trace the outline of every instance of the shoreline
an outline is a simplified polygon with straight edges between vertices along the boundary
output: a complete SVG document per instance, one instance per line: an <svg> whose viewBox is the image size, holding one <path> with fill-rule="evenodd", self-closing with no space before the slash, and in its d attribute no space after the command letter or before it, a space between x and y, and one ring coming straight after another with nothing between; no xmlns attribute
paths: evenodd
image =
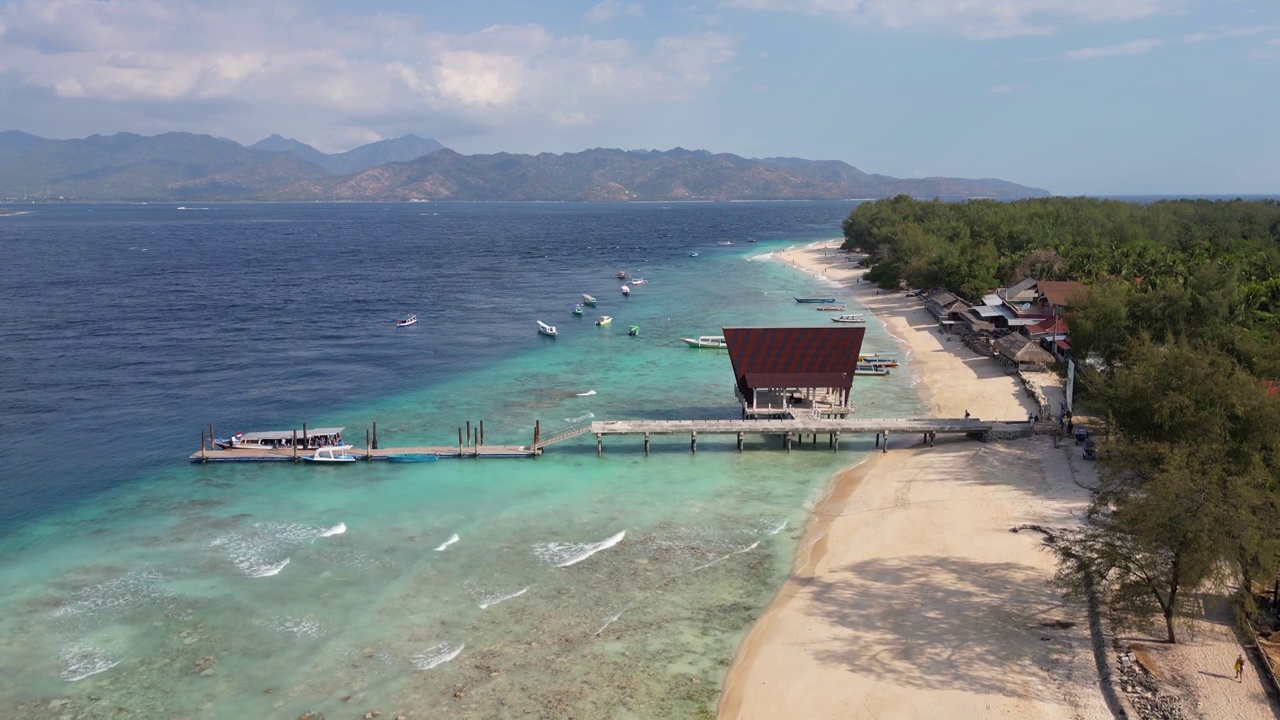
<svg viewBox="0 0 1280 720"><path fill-rule="evenodd" d="M1042 438L1001 445L951 438L925 450L918 441L864 459L835 473L805 527L790 574L740 645L723 686L716 717L727 720L779 717L928 717L944 706L951 715L1062 718L1110 717L1098 693L1083 608L1065 605L1046 588L1054 563L1035 537L1007 532L1019 523L1072 524L1089 501L1076 484L1068 453L1051 450ZM1037 410L1017 379L959 343L944 340L918 300L858 282L865 271L851 266L836 240L775 252L776 259L827 281L866 308L897 342L915 388L932 416L1015 419ZM1047 614L1066 628L1049 631L1038 625ZM996 480L992 471L1009 468Z"/></svg>

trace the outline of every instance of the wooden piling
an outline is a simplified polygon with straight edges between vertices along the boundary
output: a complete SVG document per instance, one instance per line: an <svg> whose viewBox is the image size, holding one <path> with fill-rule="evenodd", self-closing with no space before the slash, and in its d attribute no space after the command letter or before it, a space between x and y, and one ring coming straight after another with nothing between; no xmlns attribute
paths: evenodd
<svg viewBox="0 0 1280 720"><path fill-rule="evenodd" d="M468 446L474 444L472 434L472 430L471 421L467 419L466 424L466 432Z"/></svg>
<svg viewBox="0 0 1280 720"><path fill-rule="evenodd" d="M460 457L464 454L463 451L464 446L463 443L462 428L460 425L458 428L458 435L459 457Z"/></svg>
<svg viewBox="0 0 1280 720"><path fill-rule="evenodd" d="M696 455L697 449L697 432L693 431L691 434L691 452Z"/></svg>
<svg viewBox="0 0 1280 720"><path fill-rule="evenodd" d="M644 451L646 456L650 455L650 433L645 431L644 436Z"/></svg>
<svg viewBox="0 0 1280 720"><path fill-rule="evenodd" d="M883 433L882 453L887 453L888 446L889 442L889 433L886 429Z"/></svg>
<svg viewBox="0 0 1280 720"><path fill-rule="evenodd" d="M838 431L834 433L833 444L833 452L838 452L839 444L840 433Z"/></svg>
<svg viewBox="0 0 1280 720"><path fill-rule="evenodd" d="M201 440L201 460L202 464L208 461L205 454L205 439L204 432L202 429Z"/></svg>
<svg viewBox="0 0 1280 720"><path fill-rule="evenodd" d="M302 436L304 446L308 445L307 432L307 426L304 422L302 426L303 434L303 438Z"/></svg>
<svg viewBox="0 0 1280 720"><path fill-rule="evenodd" d="M744 442L744 432L737 432L737 449L740 454L743 450Z"/></svg>
<svg viewBox="0 0 1280 720"><path fill-rule="evenodd" d="M479 444L482 445L484 444L484 424L482 419L479 424Z"/></svg>
<svg viewBox="0 0 1280 720"><path fill-rule="evenodd" d="M298 462L298 436L297 431L295 428L293 431L292 445L293 453L293 462Z"/></svg>
<svg viewBox="0 0 1280 720"><path fill-rule="evenodd" d="M535 419L534 438L534 449L536 450L540 442L540 421Z"/></svg>
<svg viewBox="0 0 1280 720"><path fill-rule="evenodd" d="M603 449L603 445L602 434L598 433L596 434L597 444L597 453L598 457L602 455Z"/></svg>
<svg viewBox="0 0 1280 720"><path fill-rule="evenodd" d="M787 431L784 436L784 442L786 450L788 453L791 451L792 443L792 436L790 431Z"/></svg>
<svg viewBox="0 0 1280 720"><path fill-rule="evenodd" d="M879 432L876 433L875 442L875 448L880 448L881 442L881 437Z"/></svg>
<svg viewBox="0 0 1280 720"><path fill-rule="evenodd" d="M372 459L370 450L371 446L370 437L370 432L368 428L366 428L366 461L370 461Z"/></svg>
<svg viewBox="0 0 1280 720"><path fill-rule="evenodd" d="M211 422L208 429L208 448L211 452L214 448L214 428ZM204 445L202 441L202 447Z"/></svg>
<svg viewBox="0 0 1280 720"><path fill-rule="evenodd" d="M373 423L372 442L371 446L373 450L377 450L379 448L378 444L377 433L377 424L375 420Z"/></svg>

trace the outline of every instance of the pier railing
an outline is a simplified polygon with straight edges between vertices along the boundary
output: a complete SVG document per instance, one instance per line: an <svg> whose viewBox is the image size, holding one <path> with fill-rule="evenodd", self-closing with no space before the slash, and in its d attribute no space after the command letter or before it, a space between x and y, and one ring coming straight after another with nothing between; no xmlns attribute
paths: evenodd
<svg viewBox="0 0 1280 720"><path fill-rule="evenodd" d="M586 420L581 422L566 425L552 431L545 436L540 437L534 449L535 451L539 451L548 445L575 437L590 432L592 428L592 420Z"/></svg>

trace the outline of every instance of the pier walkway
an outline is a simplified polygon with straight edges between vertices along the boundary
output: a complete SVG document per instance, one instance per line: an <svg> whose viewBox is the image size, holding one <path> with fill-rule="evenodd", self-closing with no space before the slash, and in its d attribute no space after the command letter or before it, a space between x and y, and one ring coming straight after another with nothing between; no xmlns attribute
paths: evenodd
<svg viewBox="0 0 1280 720"><path fill-rule="evenodd" d="M812 418L794 417L789 419L749 420L646 420L594 422L555 434L535 444L537 452L550 444L588 433L596 436L598 454L603 451L604 435L643 435L645 452L649 451L651 435L689 434L691 451L696 452L698 435L734 435L741 451L745 435L779 435L787 449L804 435L812 435L815 443L818 435L828 435L828 447L838 451L841 434L876 434L878 448L887 449L890 436L919 433L927 444L933 444L938 434L962 434L985 440L995 437L1013 437L1031 434L1031 426L1026 422L1009 423L985 421L972 418L919 418L907 419L885 418Z"/></svg>
<svg viewBox="0 0 1280 720"><path fill-rule="evenodd" d="M355 448L347 449L347 453L356 456L359 460L386 461L389 454L415 454L432 453L443 459L470 458L510 458L533 457L538 453L528 446L494 445L464 446L436 446L385 448L370 450ZM247 448L242 447L229 450L218 449L197 451L190 456L190 461L199 463L216 462L279 462L300 461L302 457L314 454L314 450L299 449L297 455L290 449Z"/></svg>

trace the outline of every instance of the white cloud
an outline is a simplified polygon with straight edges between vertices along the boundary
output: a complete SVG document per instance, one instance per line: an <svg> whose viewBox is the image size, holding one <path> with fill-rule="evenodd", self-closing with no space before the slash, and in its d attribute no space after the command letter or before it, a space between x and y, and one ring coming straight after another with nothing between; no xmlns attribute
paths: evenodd
<svg viewBox="0 0 1280 720"><path fill-rule="evenodd" d="M584 17L590 22L596 23L605 22L621 16L639 16L643 14L643 5L636 3L625 4L619 0L604 0L588 10Z"/></svg>
<svg viewBox="0 0 1280 720"><path fill-rule="evenodd" d="M1063 54L1063 58L1071 60L1088 60L1105 57L1139 54L1153 50L1166 44L1164 40L1153 38L1145 38L1126 42L1115 45L1091 48L1085 48L1069 51Z"/></svg>
<svg viewBox="0 0 1280 720"><path fill-rule="evenodd" d="M709 85L735 56L736 39L710 32L663 38L644 44L580 35L557 35L538 25L497 25L469 33L444 33L425 28L420 18L405 15L321 16L312 7L236 0L212 5L195 0L108 2L93 0L28 0L1 6L0 74L60 96L152 108L181 107L242 108L241 114L293 118L318 126L323 115L330 127L317 142L333 147L353 138L365 139L381 125L401 127L412 119L472 132L521 127L531 128L591 124L632 107L684 101ZM621 13L640 12L635 4L617 6Z"/></svg>
<svg viewBox="0 0 1280 720"><path fill-rule="evenodd" d="M1257 48L1251 51L1248 55L1249 59L1264 60L1273 60L1280 59L1280 38L1273 38L1265 43L1263 47Z"/></svg>
<svg viewBox="0 0 1280 720"><path fill-rule="evenodd" d="M1227 38L1244 37L1259 34L1270 30L1270 26L1258 26L1238 27L1221 26L1211 31L1205 31L1189 34L1182 38L1185 43L1198 43Z"/></svg>
<svg viewBox="0 0 1280 720"><path fill-rule="evenodd" d="M792 12L832 18L856 25L880 25L892 28L925 28L976 38L994 38L1052 34L1060 22L1084 22L1089 23L1128 20L1173 10L1185 5L1185 0L721 0L725 7Z"/></svg>

